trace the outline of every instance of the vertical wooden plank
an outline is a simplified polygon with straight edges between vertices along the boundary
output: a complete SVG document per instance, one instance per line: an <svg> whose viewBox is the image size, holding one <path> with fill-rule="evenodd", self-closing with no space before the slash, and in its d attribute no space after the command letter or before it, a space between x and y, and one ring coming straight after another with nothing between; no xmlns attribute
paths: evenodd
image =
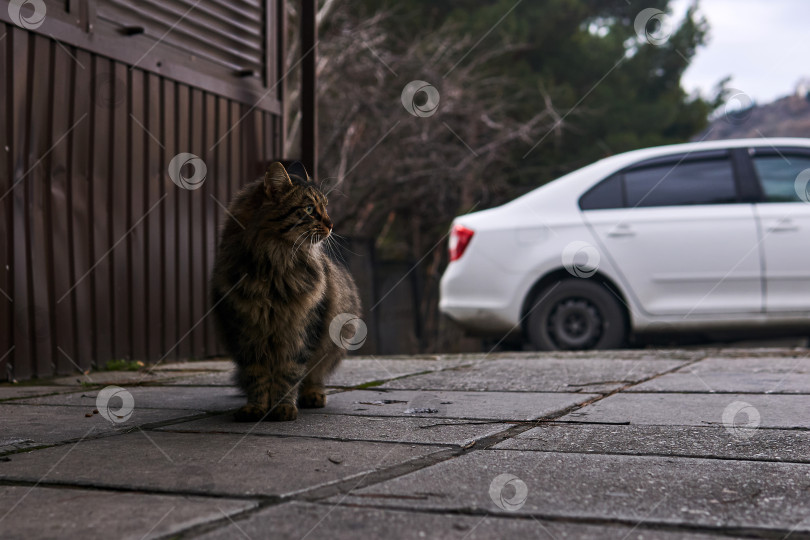
<svg viewBox="0 0 810 540"><path fill-rule="evenodd" d="M33 45L32 61L29 65L28 99L29 119L29 173L24 183L28 197L27 218L30 228L30 242L28 246L30 280L29 287L34 312L30 314L33 333L33 345L35 371L38 377L53 375L54 362L52 338L52 312L50 304L51 283L48 270L51 265L49 250L50 224L50 192L51 178L48 166L52 153L51 91L53 70L52 57L52 47L56 44L40 35L30 35L29 43Z"/></svg>
<svg viewBox="0 0 810 540"><path fill-rule="evenodd" d="M242 119L238 127L235 131L239 131L239 135L241 140L239 146L240 176L239 175L240 187L246 184L253 180L252 172L253 173L250 161L250 157L253 141L251 141L252 131L253 125L251 115L248 111L248 106L244 104L239 104L239 118Z"/></svg>
<svg viewBox="0 0 810 540"><path fill-rule="evenodd" d="M265 169L268 164L273 158L280 157L280 154L276 153L275 146L276 137L275 136L273 122L274 115L268 112L264 112L263 115L264 142L264 146L262 149L261 162L262 160L262 168Z"/></svg>
<svg viewBox="0 0 810 540"><path fill-rule="evenodd" d="M275 79L272 83L275 87L275 96L281 104L281 113L276 126L280 134L276 141L278 150L273 157L282 158L288 157L283 155L288 118L287 116L289 103L287 97L286 58L287 23L286 0L277 0L277 24L267 31L270 33L275 30L277 33L274 43L277 48L276 61L276 67L273 75ZM272 46L268 44L268 51L272 51Z"/></svg>
<svg viewBox="0 0 810 540"><path fill-rule="evenodd" d="M0 34L5 35L5 39L0 40L0 115L0 198L0 262L0 382L11 377L11 368L14 358L14 304L12 294L14 290L13 270L14 264L14 241L13 196L11 191L14 180L13 158L15 149L13 141L13 101L13 72L10 53L10 27L0 22Z"/></svg>
<svg viewBox="0 0 810 540"><path fill-rule="evenodd" d="M226 139L228 143L229 153L230 180L229 185L229 199L233 197L240 189L243 182L241 178L241 139L240 135L241 131L236 124L241 117L239 103L230 100L229 105L229 123L228 130L230 130L229 134Z"/></svg>
<svg viewBox="0 0 810 540"><path fill-rule="evenodd" d="M249 159L250 172L249 179L251 181L261 176L264 171L262 161L264 154L264 134L263 111L255 108L251 113L250 117L253 134L252 144L250 148L251 152Z"/></svg>
<svg viewBox="0 0 810 540"><path fill-rule="evenodd" d="M198 358L205 356L204 335L204 327L201 323L205 312L205 275L206 269L205 248L205 205L206 191L205 184L210 180L206 178L203 183L202 187L189 192L189 223L190 271L188 280L190 307L190 328L194 327L189 337L191 349L191 355ZM197 89L190 89L190 115L188 127L191 152L204 160L206 154L203 139L206 122L203 105L204 95L202 91Z"/></svg>
<svg viewBox="0 0 810 540"><path fill-rule="evenodd" d="M129 284L128 291L130 310L130 333L132 337L132 359L142 360L146 359L146 331L145 270L144 261L148 259L145 249L146 227L143 220L149 209L145 192L148 183L144 173L145 149L147 134L143 128L146 120L144 116L144 78L142 70L129 70L129 93L130 113L128 119L129 142L128 146L130 154L128 160L129 210L131 218L129 226L133 228L127 239Z"/></svg>
<svg viewBox="0 0 810 540"><path fill-rule="evenodd" d="M221 211L216 201L218 185L222 182L222 178L219 174L220 167L217 149L212 147L217 139L218 116L217 105L217 97L209 93L205 93L204 114L206 122L203 144L205 149L205 158L208 168L208 176L204 188L203 206L205 210L204 247L205 259L204 268L205 272L203 286L201 292L201 298L205 300L203 309L207 314L210 304L210 299L208 291L208 284L213 266L216 246L216 239L219 221L219 215ZM207 357L216 354L216 340L213 319L210 315L205 318L203 329L205 342L205 351Z"/></svg>
<svg viewBox="0 0 810 540"><path fill-rule="evenodd" d="M113 310L114 302L112 285L113 267L109 250L114 242L112 226L112 189L111 182L112 132L113 128L112 115L114 108L114 77L113 62L94 55L93 64L93 85L91 89L94 105L91 109L92 123L92 143L89 147L91 169L90 196L91 205L90 224L92 231L92 239L87 268L91 282L92 298L94 308L93 323L95 336L94 353L94 361L97 367L103 367L113 354Z"/></svg>
<svg viewBox="0 0 810 540"><path fill-rule="evenodd" d="M301 132L301 151L302 161L313 179L319 178L318 163L318 135L317 131L318 121L317 86L317 52L316 45L318 40L317 23L318 0L301 0L300 24L301 30L301 49L302 53L301 66L301 109L302 113Z"/></svg>
<svg viewBox="0 0 810 540"><path fill-rule="evenodd" d="M131 314L130 295L130 280L131 262L128 256L128 247L131 241L131 235L126 233L134 222L129 203L132 195L128 172L130 165L129 133L126 128L129 124L129 101L128 96L130 72L125 65L115 62L113 66L115 80L127 81L126 88L120 88L118 84L113 85L112 135L111 174L109 180L111 192L110 202L112 238L111 249L113 295L113 352L114 358L128 359L132 358L132 347L130 321Z"/></svg>
<svg viewBox="0 0 810 540"><path fill-rule="evenodd" d="M216 139L219 143L215 149L216 155L216 190L215 195L221 205L227 208L230 202L231 192L230 186L232 174L230 166L230 137L226 135L231 126L230 119L230 104L226 98L218 97L216 101L217 107ZM224 211L222 207L218 204L216 208L218 218L217 229L217 237L214 244L218 244L219 234L226 221L232 219ZM217 339L216 347L219 354L225 351Z"/></svg>
<svg viewBox="0 0 810 540"><path fill-rule="evenodd" d="M73 359L81 369L86 370L92 368L95 330L94 321L94 307L92 301L92 283L90 276L84 277L93 261L90 255L93 239L90 215L92 206L89 149L92 143L93 114L91 96L93 59L90 54L81 50L73 50L77 63L73 65L72 74L73 78L72 87L73 111L70 119L74 123L83 118L76 126L71 140L70 161L70 178L71 192L69 205L71 228L69 247L73 262L70 271L71 296L73 309L71 316L74 328L76 353ZM57 288L57 296L61 298L67 292ZM78 68L80 63L85 69Z"/></svg>
<svg viewBox="0 0 810 540"><path fill-rule="evenodd" d="M179 114L177 103L177 84L163 78L162 83L162 107L161 116L162 134L161 139L165 147L160 170L163 189L166 190L167 196L160 209L164 231L161 236L163 251L163 276L161 282L164 289L162 299L165 322L161 357L173 358L177 356L176 344L178 336L179 309L178 302L178 286L179 279L177 269L178 250L177 245L177 228L180 190L171 180L166 172L170 160L178 153L176 136Z"/></svg>
<svg viewBox="0 0 810 540"><path fill-rule="evenodd" d="M192 326L190 303L191 260L190 229L190 212L192 192L173 185L177 193L176 220L176 235L177 243L175 256L177 257L176 287L178 316L177 331L174 341L177 345L177 353L180 358L188 358L191 353L191 341L186 334ZM179 84L177 88L176 110L177 114L176 131L176 144L178 152L190 152L189 129L190 98L188 86Z"/></svg>
<svg viewBox="0 0 810 540"><path fill-rule="evenodd" d="M145 270L147 274L145 293L147 299L148 343L147 357L151 361L158 361L163 353L162 341L164 320L163 297L165 292L164 277L162 270L163 260L161 212L165 212L166 201L164 199L145 221L147 242L146 249ZM147 188L145 198L150 207L159 202L166 191L163 161L163 149L161 117L162 106L160 77L152 74L146 74L146 100L145 125L155 138L149 137L146 141L147 160L145 181Z"/></svg>
<svg viewBox="0 0 810 540"><path fill-rule="evenodd" d="M51 256L49 269L53 292L51 303L55 318L54 346L58 349L53 352L57 373L77 372L77 367L72 364L77 356L74 327L75 295L62 295L72 287L71 272L74 262L74 253L71 249L73 226L70 214L72 203L71 153L76 133L74 124L86 122L86 118L74 118L73 86L75 70L80 68L64 48L54 46L53 80L50 86L52 92L51 115L53 126L51 137L52 150L48 157L47 169L51 171L49 240ZM61 142L57 140L69 133Z"/></svg>
<svg viewBox="0 0 810 540"><path fill-rule="evenodd" d="M9 27L6 39L10 58L10 69L7 74L11 83L11 108L9 116L11 126L10 143L12 190L6 197L11 200L13 208L13 283L10 295L14 301L14 326L13 377L21 380L29 377L34 373L31 337L32 333L30 312L33 304L29 291L29 262L28 258L29 230L27 223L27 206L26 173L28 169L28 131L30 124L28 114L29 109L25 105L28 101L28 79L29 33L16 27Z"/></svg>

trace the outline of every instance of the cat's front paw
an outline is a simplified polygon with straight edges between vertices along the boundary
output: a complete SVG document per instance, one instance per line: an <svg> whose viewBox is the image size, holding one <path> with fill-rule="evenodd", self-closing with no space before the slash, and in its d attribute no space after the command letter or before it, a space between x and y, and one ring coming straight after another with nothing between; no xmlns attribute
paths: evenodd
<svg viewBox="0 0 810 540"><path fill-rule="evenodd" d="M302 408L323 408L326 404L326 395L322 392L313 390L311 391L303 391L298 399L298 405Z"/></svg>
<svg viewBox="0 0 810 540"><path fill-rule="evenodd" d="M265 420L272 421L291 421L297 419L298 409L294 404L286 403L281 403L271 409L265 418Z"/></svg>
<svg viewBox="0 0 810 540"><path fill-rule="evenodd" d="M250 403L248 403L236 411L234 417L237 422L256 422L262 420L267 411L257 405Z"/></svg>

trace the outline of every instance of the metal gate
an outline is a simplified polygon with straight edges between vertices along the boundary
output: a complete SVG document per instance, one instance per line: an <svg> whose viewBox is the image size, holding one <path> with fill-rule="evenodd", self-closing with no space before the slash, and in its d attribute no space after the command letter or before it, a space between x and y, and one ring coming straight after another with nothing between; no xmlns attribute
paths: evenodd
<svg viewBox="0 0 810 540"><path fill-rule="evenodd" d="M156 360L207 356L220 353L208 315L207 281L213 260L216 235L232 193L261 174L269 160L282 157L284 122L282 115L283 0L145 0L138 2L83 0L15 0L0 3L0 278L0 379L22 379L101 367L110 359Z"/></svg>

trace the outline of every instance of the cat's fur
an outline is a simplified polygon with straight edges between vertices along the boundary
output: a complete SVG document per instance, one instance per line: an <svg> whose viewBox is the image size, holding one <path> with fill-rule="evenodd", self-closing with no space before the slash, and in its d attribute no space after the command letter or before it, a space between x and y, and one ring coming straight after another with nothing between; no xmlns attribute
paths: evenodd
<svg viewBox="0 0 810 540"><path fill-rule="evenodd" d="M211 281L212 299L220 337L237 365L237 383L247 396L247 404L237 411L236 419L241 421L272 420L295 420L299 408L325 407L324 379L338 366L346 351L330 338L329 324L338 314L347 313L360 317L360 306L356 286L347 270L329 258L320 242L331 234L332 224L326 210L327 199L299 163L291 166L289 172L277 161L269 167L264 178L248 185L236 195L229 207L230 216L223 227Z"/></svg>

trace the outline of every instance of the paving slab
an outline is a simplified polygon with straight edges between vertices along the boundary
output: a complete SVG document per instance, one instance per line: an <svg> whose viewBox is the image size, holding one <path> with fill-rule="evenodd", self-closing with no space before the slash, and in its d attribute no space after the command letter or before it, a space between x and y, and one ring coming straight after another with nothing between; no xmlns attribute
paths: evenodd
<svg viewBox="0 0 810 540"><path fill-rule="evenodd" d="M49 380L50 383L61 386L84 387L96 385L111 385L128 386L161 382L166 382L181 376L193 376L194 372L154 371L102 371L98 372L93 372L87 375L80 374L57 378ZM205 371L200 371L196 373L203 374L208 373Z"/></svg>
<svg viewBox="0 0 810 540"><path fill-rule="evenodd" d="M212 432L223 433L249 433L256 435L314 437L341 440L354 440L466 446L478 439L497 433L512 426L498 421L470 421L448 419L418 418L395 418L323 414L303 410L295 422L263 422L259 424L234 422L231 414L219 415L164 427L160 431L204 433Z"/></svg>
<svg viewBox="0 0 810 540"><path fill-rule="evenodd" d="M750 437L740 437L734 432L721 427L659 426L641 425L544 424L498 444L494 448L504 449L561 452L708 457L810 463L810 431L760 429L749 431Z"/></svg>
<svg viewBox="0 0 810 540"><path fill-rule="evenodd" d="M355 390L328 396L326 408L319 411L325 414L445 418L457 418L475 420L511 420L518 421L531 420L559 414L569 408L598 396L594 394L570 394L546 392L455 392L451 391L381 390Z"/></svg>
<svg viewBox="0 0 810 540"><path fill-rule="evenodd" d="M134 408L139 409L192 409L202 411L222 411L236 409L245 403L245 399L237 388L229 387L194 387L136 386L126 389L134 398ZM86 390L79 392L45 397L16 400L15 403L46 405L55 405L76 406L94 409L99 390Z"/></svg>
<svg viewBox="0 0 810 540"><path fill-rule="evenodd" d="M0 401L13 400L32 397L74 392L79 390L71 388L66 388L62 386L22 386L0 385Z"/></svg>
<svg viewBox="0 0 810 540"><path fill-rule="evenodd" d="M0 461L0 480L43 481L87 486L114 487L118 489L137 490L177 491L210 495L286 495L349 478L361 478L368 473L440 451L442 447L431 446L349 441L332 441L323 439L258 437L232 434L207 434L202 437L196 434L149 431L85 441L76 444L11 455L9 461Z"/></svg>
<svg viewBox="0 0 810 540"><path fill-rule="evenodd" d="M761 393L801 393L810 394L810 357L787 358L783 357L723 358L714 357L705 359L672 373L653 379L628 390L632 392L713 392L736 393L742 392Z"/></svg>
<svg viewBox="0 0 810 540"><path fill-rule="evenodd" d="M238 500L139 494L93 490L18 486L0 486L0 530L5 540L40 538L117 538L134 540L159 537L177 533L184 529L226 517L256 506L255 502Z"/></svg>
<svg viewBox="0 0 810 540"><path fill-rule="evenodd" d="M336 506L294 502L272 507L255 513L249 517L200 536L210 540L248 537L257 539L266 537L268 531L273 531L273 539L300 540L304 538L328 538L336 540L355 540L359 538L381 538L397 540L433 538L475 540L498 538L534 538L596 540L611 538L629 540L647 540L653 538L664 540L717 540L718 536L657 530L653 531L621 525L591 525L543 520L509 519L487 516L468 516L379 509Z"/></svg>
<svg viewBox="0 0 810 540"><path fill-rule="evenodd" d="M630 523L702 526L721 529L736 528L769 529L784 535L794 526L796 534L810 532L810 498L806 495L810 482L810 465L728 460L488 450L472 452L394 479L354 491L342 503L421 509L484 512L501 515L529 515L589 519L606 519ZM329 502L337 502L341 497L331 497Z"/></svg>
<svg viewBox="0 0 810 540"><path fill-rule="evenodd" d="M216 359L192 361L188 361L161 363L153 366L149 366L149 369L155 371L229 371L233 369L234 365L233 361L227 358Z"/></svg>
<svg viewBox="0 0 810 540"><path fill-rule="evenodd" d="M93 414L93 405L87 407L55 406L41 406L17 404L0 404L0 453L87 437L95 437L99 435L126 432L140 425L192 417L203 415L203 411L185 410L135 409L125 422L114 423L97 414Z"/></svg>
<svg viewBox="0 0 810 540"><path fill-rule="evenodd" d="M403 376L435 371L467 365L471 365L473 361L469 359L433 356L427 357L395 359L367 358L346 358L340 365L337 370L327 381L328 386L351 387L398 378Z"/></svg>
<svg viewBox="0 0 810 540"><path fill-rule="evenodd" d="M586 422L700 426L711 425L727 427L731 429L752 427L787 428L810 428L810 395L704 394L680 394L664 393L660 394L624 393L611 396L564 416L559 420Z"/></svg>
<svg viewBox="0 0 810 540"><path fill-rule="evenodd" d="M235 369L227 371L207 372L198 373L162 372L173 374L173 378L169 378L155 381L155 383L164 386L221 386L232 387L235 385L234 381Z"/></svg>
<svg viewBox="0 0 810 540"><path fill-rule="evenodd" d="M519 358L509 358L481 361L470 367L404 378L383 384L380 388L401 389L486 391L510 391L603 393L612 391L632 383L636 383L686 364L688 360L673 360L642 357L635 359L562 358L529 355Z"/></svg>

